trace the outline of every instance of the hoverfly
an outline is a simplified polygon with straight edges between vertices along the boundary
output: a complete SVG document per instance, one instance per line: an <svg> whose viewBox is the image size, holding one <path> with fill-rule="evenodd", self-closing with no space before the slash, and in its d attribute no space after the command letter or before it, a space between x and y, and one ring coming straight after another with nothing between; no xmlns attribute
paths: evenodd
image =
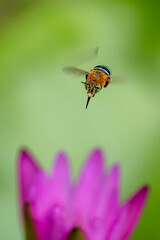
<svg viewBox="0 0 160 240"><path fill-rule="evenodd" d="M66 67L62 70L67 73L72 74L79 76L85 76L86 80L85 82L80 82L83 84L84 84L87 91L87 95L88 97L86 105L86 109L87 109L90 99L96 95L104 86L105 89L108 85L108 84L112 82L111 71L106 65L98 65L96 66L88 72L77 68L75 67Z"/></svg>

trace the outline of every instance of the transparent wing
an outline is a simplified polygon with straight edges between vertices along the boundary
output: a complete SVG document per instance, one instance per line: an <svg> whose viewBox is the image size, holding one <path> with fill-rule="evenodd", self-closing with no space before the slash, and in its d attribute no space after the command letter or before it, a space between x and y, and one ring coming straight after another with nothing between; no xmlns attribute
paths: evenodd
<svg viewBox="0 0 160 240"><path fill-rule="evenodd" d="M98 48L99 47L88 49L81 51L79 51L73 56L69 58L72 59L73 64L76 66L78 66L85 63L90 61L96 58L98 54L99 49Z"/></svg>
<svg viewBox="0 0 160 240"><path fill-rule="evenodd" d="M77 65L82 64L89 61L94 59L97 58L98 53L99 49L98 47L90 49L89 49L85 51L86 52L82 54L82 53L77 56L79 56L78 58L79 60L77 61Z"/></svg>
<svg viewBox="0 0 160 240"><path fill-rule="evenodd" d="M126 76L113 76L112 79L112 83L117 84L118 84L121 83L119 84L126 83L128 82L128 78L126 78Z"/></svg>
<svg viewBox="0 0 160 240"><path fill-rule="evenodd" d="M75 67L64 67L63 70L65 73L70 74L76 76L83 76L89 74L89 72L79 69Z"/></svg>

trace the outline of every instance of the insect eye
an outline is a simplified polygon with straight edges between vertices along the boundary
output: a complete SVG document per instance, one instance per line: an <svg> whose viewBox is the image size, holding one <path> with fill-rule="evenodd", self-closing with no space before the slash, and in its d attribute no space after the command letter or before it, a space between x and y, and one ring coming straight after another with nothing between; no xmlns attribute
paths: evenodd
<svg viewBox="0 0 160 240"><path fill-rule="evenodd" d="M86 76L86 81L88 77L88 73Z"/></svg>

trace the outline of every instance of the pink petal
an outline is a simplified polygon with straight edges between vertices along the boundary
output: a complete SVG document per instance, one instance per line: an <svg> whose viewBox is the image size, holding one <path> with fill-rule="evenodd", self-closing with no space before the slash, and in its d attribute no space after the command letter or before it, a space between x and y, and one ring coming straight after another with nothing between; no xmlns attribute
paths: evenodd
<svg viewBox="0 0 160 240"><path fill-rule="evenodd" d="M148 192L148 186L145 186L139 190L122 208L115 223L114 227L113 227L111 236L106 240L125 240L129 238L135 227L138 221L141 214L143 208L145 204Z"/></svg>
<svg viewBox="0 0 160 240"><path fill-rule="evenodd" d="M39 172L34 183L35 190L34 191L34 199L31 203L32 214L36 227L38 234L40 240L51 239L61 239L61 236L63 236L67 230L67 224L65 224L65 216L66 206L68 203L68 198L71 186L71 177L69 165L67 157L64 153L60 152L57 156L54 165L53 172L51 176L48 175L44 172Z"/></svg>
<svg viewBox="0 0 160 240"><path fill-rule="evenodd" d="M37 175L41 170L40 168L34 159L29 153L28 151L24 150L23 149L20 153L18 164L18 178L20 193L20 197L21 207L25 204L23 203L30 201L30 189Z"/></svg>
<svg viewBox="0 0 160 240"><path fill-rule="evenodd" d="M106 201L106 206L104 201L104 205L105 207L104 210L105 233L106 235L109 231L115 219L117 212L119 208L120 192L119 190L120 186L120 166L118 165L114 165L111 170L108 179L108 189L107 189L105 197Z"/></svg>
<svg viewBox="0 0 160 240"><path fill-rule="evenodd" d="M40 221L38 220L40 219L35 220L35 223L38 234L38 240L65 240L65 236L66 236L69 230L66 226L67 225L65 221L65 214L64 209L57 206L55 206L49 210L44 218Z"/></svg>
<svg viewBox="0 0 160 240"><path fill-rule="evenodd" d="M36 180L35 185L35 190L34 203L32 203L32 208L36 219L43 219L48 212L49 211L53 211L51 210L54 206L58 207L63 208L66 206L70 189L71 185L71 178L68 160L65 154L61 152L57 155L54 166L54 170L52 176L47 175L43 172L39 173Z"/></svg>
<svg viewBox="0 0 160 240"><path fill-rule="evenodd" d="M82 172L75 190L73 206L73 216L75 217L75 221L79 224L85 224L85 222L91 210L92 201L93 201L100 182L104 173L104 157L102 151L98 149L94 149L96 150L92 151L86 163Z"/></svg>
<svg viewBox="0 0 160 240"><path fill-rule="evenodd" d="M58 203L63 206L67 203L67 201L71 186L71 177L70 168L67 156L62 152L61 152L57 155L53 169L52 184L52 190L54 194L53 199L53 203Z"/></svg>
<svg viewBox="0 0 160 240"><path fill-rule="evenodd" d="M112 211L116 209L117 210L119 199L119 195L120 177L120 170L119 165L114 165L107 176L105 176L101 184L100 189L99 196L96 197L100 199L98 199L96 200L94 210L94 215L97 217L105 218L106 221L108 218L108 212Z"/></svg>
<svg viewBox="0 0 160 240"><path fill-rule="evenodd" d="M51 198L52 195L51 190L51 178L44 172L42 171L38 173L35 180L32 185L32 195L35 196L31 199L30 203L31 203L32 216L33 214L34 219L38 219L41 220L45 217L46 213L52 205Z"/></svg>
<svg viewBox="0 0 160 240"><path fill-rule="evenodd" d="M94 205L92 208L92 212L90 218L91 219L90 224L90 229L88 229L88 235L90 235L90 239L96 240L99 239L104 239L107 233L111 227L116 216L118 208L119 196L120 176L120 169L119 165L114 165L107 175L105 175L99 187L99 191L95 197L94 200L95 200Z"/></svg>

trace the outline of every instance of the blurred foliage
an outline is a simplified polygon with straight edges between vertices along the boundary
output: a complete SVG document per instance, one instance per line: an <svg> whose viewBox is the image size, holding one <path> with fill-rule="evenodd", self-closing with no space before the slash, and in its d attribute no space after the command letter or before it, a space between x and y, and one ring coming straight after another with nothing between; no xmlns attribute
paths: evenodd
<svg viewBox="0 0 160 240"><path fill-rule="evenodd" d="M122 166L122 199L126 198L143 183L149 183L151 187L149 200L139 225L132 239L159 239L158 223L159 219L160 183L159 173L160 165L160 110L159 106L160 100L159 92L160 88L159 80L160 70L159 2L131 0L97 1L9 1L0 1L0 116L0 209L1 213L0 224L0 239L6 240L15 239L22 239L17 210L17 204L16 161L19 148L27 146L39 159L43 167L49 169L54 155L59 149L64 149L70 157L74 175L76 177L89 150L96 146L102 147L107 155L107 164L110 165L117 160ZM111 69L114 76L123 76L127 79L127 83L121 84L112 84L98 94L90 103L89 108L85 111L86 93L80 79L64 75L62 68L66 65L73 65L88 70L99 63L108 65ZM99 46L99 57L78 65L82 56L90 49Z"/></svg>

